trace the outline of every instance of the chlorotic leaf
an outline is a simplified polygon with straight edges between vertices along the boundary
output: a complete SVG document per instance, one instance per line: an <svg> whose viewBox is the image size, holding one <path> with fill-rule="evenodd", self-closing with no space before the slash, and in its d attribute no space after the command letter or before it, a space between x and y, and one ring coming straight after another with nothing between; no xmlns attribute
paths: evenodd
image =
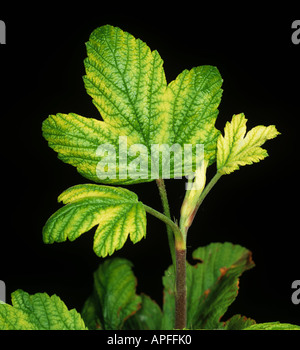
<svg viewBox="0 0 300 350"><path fill-rule="evenodd" d="M163 67L163 62L157 51L152 51L141 39L136 39L130 34L116 27L105 25L93 31L86 45L88 57L85 61L86 74L84 80L87 93L93 98L93 102L99 111L104 121L116 128L121 128L124 135L134 135L136 142L149 146L154 143L160 143L163 138L159 136L165 132L165 123L162 112L164 108L164 93L167 84Z"/></svg>
<svg viewBox="0 0 300 350"><path fill-rule="evenodd" d="M217 168L219 173L223 175L228 174L240 168L238 167L258 162L268 156L268 154L266 150L260 147L263 144L268 140L275 138L279 133L274 125L266 127L264 126L259 126L252 128L246 135L246 124L247 120L243 114L237 114L239 115L234 115L231 122L227 122L224 131L224 136L220 135L217 144Z"/></svg>
<svg viewBox="0 0 300 350"><path fill-rule="evenodd" d="M0 329L3 330L85 330L87 329L79 313L75 309L69 310L59 297L55 295L50 296L45 293L39 293L31 295L21 290L16 290L12 295L12 305L4 304L0 304Z"/></svg>
<svg viewBox="0 0 300 350"><path fill-rule="evenodd" d="M42 126L43 136L47 139L49 146L58 153L58 157L63 161L76 167L79 173L86 178L95 182L124 184L138 182L140 180L128 180L127 172L122 180L117 178L120 172L122 173L122 164L118 158L113 158L114 155L108 154L104 154L107 148L107 153L113 146L115 150L119 150L119 134L115 131L113 127L101 121L91 118L86 118L73 113L69 114L63 114L51 115L44 121ZM108 167L111 163L111 168L101 172L99 165L104 164L107 157ZM130 138L127 138L128 148L130 145ZM132 158L128 156L128 163L132 161ZM101 150L104 155L101 157ZM115 157L119 156L118 152ZM104 146L100 149L100 145Z"/></svg>
<svg viewBox="0 0 300 350"><path fill-rule="evenodd" d="M0 330L36 330L38 329L36 325L32 324L32 323L28 314L22 310L14 307L8 304L2 303L0 305Z"/></svg>
<svg viewBox="0 0 300 350"><path fill-rule="evenodd" d="M254 266L251 256L251 252L240 246L226 242L224 243L212 243L207 246L199 248L193 252L193 258L202 261L194 266L187 263L187 329L224 329L224 323L221 322L221 318L235 299L238 292L238 282L241 274ZM167 271L163 279L164 289L164 299L163 312L162 329L173 329L175 320L173 311L175 299L174 288L175 278L173 269L171 266ZM234 323L231 322L232 328Z"/></svg>
<svg viewBox="0 0 300 350"><path fill-rule="evenodd" d="M247 330L300 330L300 326L286 323L274 322L270 322L266 323L260 323L252 325L244 329Z"/></svg>
<svg viewBox="0 0 300 350"><path fill-rule="evenodd" d="M166 179L190 175L194 172L199 162L197 147L204 147L205 158L210 164L215 160L217 139L220 132L214 126L218 112L217 108L220 102L222 92L221 88L222 80L217 68L209 66L202 66L183 71L176 80L167 85L162 59L156 50L152 51L144 42L119 28L108 25L93 30L87 43L87 57L84 62L86 73L84 81L87 90L104 121L83 117L74 113L51 115L42 123L43 135L61 160L76 167L80 174L94 182L114 184L131 184L152 181L160 177Z"/></svg>
<svg viewBox="0 0 300 350"><path fill-rule="evenodd" d="M89 328L90 329L117 330L122 329L125 321L131 316L137 312L141 305L141 297L136 294L136 279L132 272L132 263L125 259L121 258L107 259L103 264L102 263L94 274L94 289L93 293L86 302L83 308L82 314L85 321Z"/></svg>
<svg viewBox="0 0 300 350"><path fill-rule="evenodd" d="M173 138L172 143L181 145L188 144L200 144L204 145L205 159L211 162L215 160L216 146L217 139L220 133L215 127L216 119L218 115L218 107L220 103L222 94L221 86L223 81L217 68L210 66L199 66L190 70L185 70L172 82L168 86L170 93L170 97L169 101L171 118L170 119Z"/></svg>
<svg viewBox="0 0 300 350"><path fill-rule="evenodd" d="M104 257L111 254L116 250L121 249L127 240L128 234L133 243L140 241L146 234L146 215L144 207L142 203L138 201L137 195L126 189L99 185L88 184L84 185L79 185L69 188L59 196L59 200L66 204L49 218L43 229L43 238L45 243L62 242L68 239L72 241L98 224L94 238L94 250L97 255Z"/></svg>

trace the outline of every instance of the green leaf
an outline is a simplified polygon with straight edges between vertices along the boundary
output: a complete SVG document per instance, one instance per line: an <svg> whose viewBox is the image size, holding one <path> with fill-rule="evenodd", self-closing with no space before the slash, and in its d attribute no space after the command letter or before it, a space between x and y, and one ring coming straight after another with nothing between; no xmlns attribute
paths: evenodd
<svg viewBox="0 0 300 350"><path fill-rule="evenodd" d="M229 321L224 322L220 322L220 325L218 329L223 330L243 330L257 323L252 319L248 318L247 318L244 316L239 315L235 315L228 320Z"/></svg>
<svg viewBox="0 0 300 350"><path fill-rule="evenodd" d="M272 322L268 322L270 323L263 323L255 324L244 329L247 330L300 330L300 326L286 323Z"/></svg>
<svg viewBox="0 0 300 350"><path fill-rule="evenodd" d="M39 293L31 295L21 290L16 290L12 295L12 305L4 304L0 304L0 329L3 330L85 330L86 328L84 323L79 313L75 309L69 310L57 295L50 296L45 293Z"/></svg>
<svg viewBox="0 0 300 350"><path fill-rule="evenodd" d="M123 328L124 322L140 308L142 300L140 296L136 295L136 280L132 272L132 263L125 259L119 258L107 259L103 264L102 263L94 274L94 289L93 294L89 297L84 306L82 313L83 318L90 329L117 330Z"/></svg>
<svg viewBox="0 0 300 350"><path fill-rule="evenodd" d="M220 320L236 297L238 293L238 284L240 275L245 271L253 267L254 264L251 258L251 252L240 246L226 242L224 243L213 243L205 247L201 247L193 252L193 258L202 261L193 266L187 263L187 329L218 329L224 327ZM174 290L175 278L173 269L171 266L167 271L163 279L164 289L164 299L162 329L173 329L175 320L173 311L175 300Z"/></svg>
<svg viewBox="0 0 300 350"><path fill-rule="evenodd" d="M152 300L148 295L142 294L141 297L142 300L141 307L137 312L126 321L125 325L125 329L132 330L161 330L162 313L161 309L156 302Z"/></svg>
<svg viewBox="0 0 300 350"><path fill-rule="evenodd" d="M161 327L162 330L173 330L175 326L175 275L174 266L170 266L165 272L165 274L162 279L164 288L163 291L163 313ZM188 267L188 262L187 265Z"/></svg>
<svg viewBox="0 0 300 350"><path fill-rule="evenodd" d="M243 114L237 114L239 115L234 115L231 122L227 122L224 131L224 136L220 135L218 139L217 148L217 169L220 174L228 174L240 168L238 167L258 162L268 156L268 152L259 146L263 145L267 140L275 138L279 133L274 125L266 127L264 126L259 126L252 128L246 135L246 124L247 120Z"/></svg>
<svg viewBox="0 0 300 350"><path fill-rule="evenodd" d="M95 182L115 184L130 184L151 181L160 177L171 178L190 174L195 170L199 159L196 158L196 144L204 145L206 159L211 163L215 160L217 138L220 132L214 126L218 112L217 108L220 102L222 78L216 68L209 66L203 66L183 71L176 80L167 85L162 60L157 51L152 51L144 42L119 28L107 25L96 29L91 35L86 47L88 56L84 61L86 72L84 79L86 89L102 117L103 121L83 117L74 113L52 115L43 122L43 135L61 160L76 167L80 174ZM192 145L192 156L185 154L184 145Z"/></svg>
<svg viewBox="0 0 300 350"><path fill-rule="evenodd" d="M113 187L89 184L73 186L68 189L59 196L58 200L66 204L49 218L43 229L43 238L45 243L62 242L68 239L72 241L98 224L94 238L94 250L97 255L103 257L113 254L114 251L122 248L127 239L128 235L133 243L140 241L146 234L146 215L144 207L142 203L138 201L136 194L126 189Z"/></svg>

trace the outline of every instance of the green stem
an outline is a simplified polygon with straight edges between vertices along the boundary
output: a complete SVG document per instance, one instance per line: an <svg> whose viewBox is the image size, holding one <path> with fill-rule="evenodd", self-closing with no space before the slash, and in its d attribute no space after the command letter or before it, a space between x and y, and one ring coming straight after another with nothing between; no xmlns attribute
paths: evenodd
<svg viewBox="0 0 300 350"><path fill-rule="evenodd" d="M207 185L204 189L200 196L198 201L197 202L197 209L199 208L203 201L206 197L207 195L217 182L221 177L223 175L217 172L215 175Z"/></svg>
<svg viewBox="0 0 300 350"><path fill-rule="evenodd" d="M163 213L164 211L165 216L171 220L170 210L164 180L160 178L156 180L156 181L161 199L163 208ZM176 264L175 249L175 245L173 233L172 229L167 223L167 228L168 242L172 260L173 266L177 265Z"/></svg>
<svg viewBox="0 0 300 350"><path fill-rule="evenodd" d="M180 242L181 241L183 240L183 237L181 232L177 224L170 219L168 217L152 208L144 204L143 204L145 208L146 212L147 212L152 215L159 219L169 226L174 234L176 241Z"/></svg>

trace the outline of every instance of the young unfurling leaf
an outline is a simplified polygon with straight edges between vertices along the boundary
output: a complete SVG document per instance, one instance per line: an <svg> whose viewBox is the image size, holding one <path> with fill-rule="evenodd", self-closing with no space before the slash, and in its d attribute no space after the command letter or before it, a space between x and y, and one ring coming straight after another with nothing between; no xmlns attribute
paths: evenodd
<svg viewBox="0 0 300 350"><path fill-rule="evenodd" d="M252 129L246 134L246 124L247 120L243 114L237 114L239 115L234 115L231 122L227 122L224 131L224 136L220 135L217 144L217 165L218 173L222 175L227 174L239 169L239 166L247 165L258 162L268 156L268 154L266 150L260 147L262 145L268 140L275 138L279 133L274 125L266 127L264 126L257 126Z"/></svg>

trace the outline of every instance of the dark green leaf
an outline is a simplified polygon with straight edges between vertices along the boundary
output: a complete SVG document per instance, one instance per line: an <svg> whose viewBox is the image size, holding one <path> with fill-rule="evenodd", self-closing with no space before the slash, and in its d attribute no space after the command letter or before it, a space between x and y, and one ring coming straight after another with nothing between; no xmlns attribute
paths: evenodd
<svg viewBox="0 0 300 350"><path fill-rule="evenodd" d="M132 316L126 321L124 329L135 330L157 330L161 329L162 313L160 308L155 301L152 300L148 295L142 294L141 296L142 300L142 304L140 309Z"/></svg>
<svg viewBox="0 0 300 350"><path fill-rule="evenodd" d="M194 251L193 258L202 261L193 266L187 263L187 329L218 329L220 326L220 320L236 297L238 292L238 284L240 275L246 270L252 268L254 264L251 258L251 252L244 248L235 244L227 243L213 243L205 247L201 247ZM164 292L163 320L162 325L163 329L173 329L175 321L174 311L175 299L174 291L175 279L173 269L171 266L167 271L163 279Z"/></svg>
<svg viewBox="0 0 300 350"><path fill-rule="evenodd" d="M140 296L136 295L136 279L131 269L132 267L132 263L125 259L119 258L107 259L103 264L102 263L94 274L94 293L89 297L84 306L82 313L83 317L90 330L91 329L118 330L123 328L124 322L140 308L142 300Z"/></svg>
<svg viewBox="0 0 300 350"><path fill-rule="evenodd" d="M220 322L219 330L242 330L255 324L256 323L253 319L247 318L244 316L239 315L235 315L228 320L229 321L224 322Z"/></svg>

